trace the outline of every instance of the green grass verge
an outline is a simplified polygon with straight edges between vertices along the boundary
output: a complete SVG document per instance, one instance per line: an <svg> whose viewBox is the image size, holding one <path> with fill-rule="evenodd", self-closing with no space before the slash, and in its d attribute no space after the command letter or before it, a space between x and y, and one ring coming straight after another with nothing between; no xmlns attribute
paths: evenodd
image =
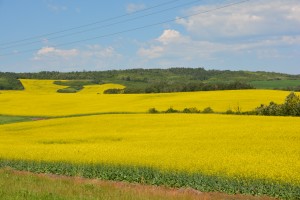
<svg viewBox="0 0 300 200"><path fill-rule="evenodd" d="M63 177L57 177L39 176L35 174L27 174L15 172L10 169L0 169L0 199L5 200L96 200L130 200L134 199L141 200L167 200L171 199L184 200L193 199L188 197L188 195L177 195L180 197L172 197L171 195L167 195L161 192L153 192L141 189L130 188L125 186L118 186L111 183L104 183L98 184L93 181L74 179Z"/></svg>
<svg viewBox="0 0 300 200"><path fill-rule="evenodd" d="M241 178L233 178L200 174L192 174L180 172L176 172L162 171L148 167L138 167L117 165L95 164L74 164L63 162L47 162L43 161L39 162L35 161L5 160L0 160L0 167L10 167L19 170L24 170L37 173L47 173L71 176L79 176L87 178L99 178L103 180L108 180L123 181L153 185L160 185L178 188L183 187L188 187L196 189L203 192L224 192L230 194L238 194L265 195L285 199L300 199L300 186L286 183L281 183L271 182L267 180L256 180Z"/></svg>
<svg viewBox="0 0 300 200"><path fill-rule="evenodd" d="M21 122L28 121L32 121L33 119L32 117L22 116L12 116L0 115L0 125L12 123Z"/></svg>

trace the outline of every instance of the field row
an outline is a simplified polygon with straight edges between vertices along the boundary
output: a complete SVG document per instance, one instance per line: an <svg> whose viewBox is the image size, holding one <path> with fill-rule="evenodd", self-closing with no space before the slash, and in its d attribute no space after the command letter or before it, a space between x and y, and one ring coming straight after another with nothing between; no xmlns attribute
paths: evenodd
<svg viewBox="0 0 300 200"><path fill-rule="evenodd" d="M1 109L0 114L5 115L30 116L60 116L95 113L112 112L146 112L151 108L155 108L158 110L165 110L171 107L181 110L188 108L195 107L201 110L210 106L215 112L226 112L227 110L238 111L250 111L263 104L267 104L271 101L278 103L283 103L285 98L290 93L286 91L262 90L246 90L224 91L193 92L181 93L140 94L129 94L107 95L102 94L105 89L120 87L120 85L110 84L85 86L86 88L79 93L71 94L66 94L56 93L56 90L66 86L54 85L52 80L21 80L25 87L25 91L1 91L0 98Z"/></svg>
<svg viewBox="0 0 300 200"><path fill-rule="evenodd" d="M0 114L7 115L32 116L62 116L78 114L83 114L105 112L147 112L151 108L155 108L158 110L166 110L171 107L175 109L183 110L184 108L195 107L201 110L207 107L211 107L215 112L225 112L230 109L234 111L238 110L243 111L250 111L262 104L267 104L271 101L278 103L283 103L285 98L290 93L283 91L259 90L241 90L237 91L222 91L200 92L157 94L128 94L108 95L86 94L60 94L56 93L52 94L40 94L21 92L3 92L0 95L0 99L1 109Z"/></svg>

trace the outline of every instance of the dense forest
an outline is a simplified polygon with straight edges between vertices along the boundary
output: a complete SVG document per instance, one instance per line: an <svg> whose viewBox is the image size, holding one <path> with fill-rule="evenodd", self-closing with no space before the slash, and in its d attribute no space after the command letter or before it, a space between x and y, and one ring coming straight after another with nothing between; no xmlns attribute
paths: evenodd
<svg viewBox="0 0 300 200"><path fill-rule="evenodd" d="M206 70L203 68L170 68L168 69L135 69L121 70L68 72L46 71L35 73L6 73L0 72L0 90L20 90L24 88L18 79L41 79L64 80L77 80L79 83L69 87L68 91L75 92L81 89L84 84L80 84L83 80L98 84L111 83L117 83L126 86L125 90L111 90L106 93L148 93L171 92L203 91L214 90L241 89L249 89L259 86L259 82L267 81L273 84L271 89L281 89L298 90L300 87L300 75L293 75L270 72L259 72L219 70ZM292 86L288 85L281 88L277 83L286 81L287 80L296 82ZM255 82L255 86L251 84Z"/></svg>

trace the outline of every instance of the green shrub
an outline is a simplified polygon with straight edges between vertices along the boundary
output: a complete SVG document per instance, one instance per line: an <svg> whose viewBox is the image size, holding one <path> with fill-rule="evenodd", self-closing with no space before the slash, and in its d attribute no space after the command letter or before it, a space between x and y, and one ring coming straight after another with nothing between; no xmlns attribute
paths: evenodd
<svg viewBox="0 0 300 200"><path fill-rule="evenodd" d="M229 109L224 113L229 114L235 114L235 112L230 109Z"/></svg>
<svg viewBox="0 0 300 200"><path fill-rule="evenodd" d="M124 89L108 89L104 91L104 94L123 94L124 93Z"/></svg>
<svg viewBox="0 0 300 200"><path fill-rule="evenodd" d="M148 112L153 114L158 113L159 113L158 109L157 111L156 108L150 108L148 111Z"/></svg>
<svg viewBox="0 0 300 200"><path fill-rule="evenodd" d="M168 108L165 112L166 113L178 113L179 111L174 109L172 107Z"/></svg>
<svg viewBox="0 0 300 200"><path fill-rule="evenodd" d="M286 98L284 104L277 104L271 101L269 105L265 105L263 104L255 109L255 113L258 115L277 116L300 116L300 98L293 92L291 92Z"/></svg>
<svg viewBox="0 0 300 200"><path fill-rule="evenodd" d="M58 93L76 93L83 89L83 86L72 86L70 87L69 87L57 90Z"/></svg>
<svg viewBox="0 0 300 200"><path fill-rule="evenodd" d="M211 107L207 107L201 112L204 113L214 113L213 109Z"/></svg>
<svg viewBox="0 0 300 200"><path fill-rule="evenodd" d="M185 113L200 113L201 111L194 107L190 108L184 108L182 112Z"/></svg>

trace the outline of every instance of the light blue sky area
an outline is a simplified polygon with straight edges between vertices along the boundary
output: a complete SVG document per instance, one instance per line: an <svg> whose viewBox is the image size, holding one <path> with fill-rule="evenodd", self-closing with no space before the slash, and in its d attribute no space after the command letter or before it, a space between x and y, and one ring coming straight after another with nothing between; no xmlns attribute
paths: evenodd
<svg viewBox="0 0 300 200"><path fill-rule="evenodd" d="M26 72L49 71L71 71L140 68L200 67L211 69L262 71L271 71L295 74L300 74L300 0L294 0L218 0L214 1L196 0L117 0L106 1L92 0L87 1L79 0L0 0L0 71Z"/></svg>

